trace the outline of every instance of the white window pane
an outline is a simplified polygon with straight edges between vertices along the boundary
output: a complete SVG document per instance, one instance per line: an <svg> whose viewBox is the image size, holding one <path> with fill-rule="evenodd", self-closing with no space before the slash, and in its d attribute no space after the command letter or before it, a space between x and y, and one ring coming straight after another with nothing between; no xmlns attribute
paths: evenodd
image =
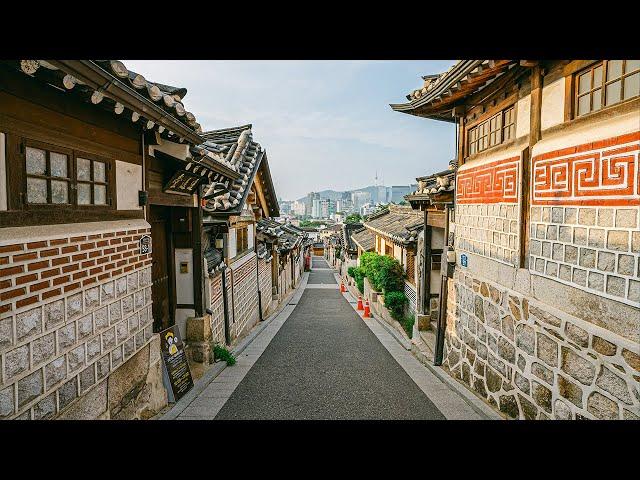
<svg viewBox="0 0 640 480"><path fill-rule="evenodd" d="M99 205L106 205L106 187L103 185L94 185L94 204Z"/></svg>
<svg viewBox="0 0 640 480"><path fill-rule="evenodd" d="M68 203L68 183L65 181L51 180L51 203L64 204Z"/></svg>
<svg viewBox="0 0 640 480"><path fill-rule="evenodd" d="M51 176L58 177L67 177L67 155L62 154L54 152L50 152L51 172Z"/></svg>
<svg viewBox="0 0 640 480"><path fill-rule="evenodd" d="M627 99L640 95L640 73L636 73L636 74L626 77L624 81L624 98Z"/></svg>
<svg viewBox="0 0 640 480"><path fill-rule="evenodd" d="M105 182L105 164L102 162L96 162L98 161L94 162L94 178L93 180L97 182Z"/></svg>
<svg viewBox="0 0 640 480"><path fill-rule="evenodd" d="M47 184L45 179L33 178L27 178L27 201L30 203L47 203Z"/></svg>
<svg viewBox="0 0 640 480"><path fill-rule="evenodd" d="M31 174L44 175L46 172L46 158L44 150L37 149L30 147L26 147L26 170L27 174Z"/></svg>
<svg viewBox="0 0 640 480"><path fill-rule="evenodd" d="M593 92L593 110L599 110L601 107L601 101L602 89L598 89Z"/></svg>
<svg viewBox="0 0 640 480"><path fill-rule="evenodd" d="M640 60L626 60L625 74L626 73L630 73L636 70L640 69Z"/></svg>
<svg viewBox="0 0 640 480"><path fill-rule="evenodd" d="M77 179L80 180L91 181L90 169L91 161L86 159L81 158L77 158Z"/></svg>
<svg viewBox="0 0 640 480"><path fill-rule="evenodd" d="M594 78L593 80L594 88L598 87L602 85L602 75L603 69L602 65L594 69Z"/></svg>
<svg viewBox="0 0 640 480"><path fill-rule="evenodd" d="M589 71L584 74L580 75L579 80L579 84L578 93L580 94L588 92L591 88L591 72Z"/></svg>
<svg viewBox="0 0 640 480"><path fill-rule="evenodd" d="M611 105L620 101L621 99L621 81L618 81L611 84L607 85L606 89L606 93L605 100L606 105Z"/></svg>
<svg viewBox="0 0 640 480"><path fill-rule="evenodd" d="M622 74L622 60L610 60L607 65L607 81L610 81L621 76Z"/></svg>
<svg viewBox="0 0 640 480"><path fill-rule="evenodd" d="M589 96L588 94L578 98L578 115L581 115L589 112L590 110L590 94Z"/></svg>
<svg viewBox="0 0 640 480"><path fill-rule="evenodd" d="M77 187L77 191L78 199L77 197L78 204L83 205L91 205L91 185L87 184L79 183Z"/></svg>

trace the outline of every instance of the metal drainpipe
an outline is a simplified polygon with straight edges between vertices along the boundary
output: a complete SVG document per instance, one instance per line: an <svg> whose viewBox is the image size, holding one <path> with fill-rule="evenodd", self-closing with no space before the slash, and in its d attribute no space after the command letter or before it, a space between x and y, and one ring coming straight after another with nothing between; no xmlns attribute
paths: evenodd
<svg viewBox="0 0 640 480"><path fill-rule="evenodd" d="M258 305L259 321L261 322L263 321L262 306L261 292L260 288L259 271L258 247L257 232L257 228L254 237L254 249L256 256L256 277L257 285L258 301Z"/></svg>
<svg viewBox="0 0 640 480"><path fill-rule="evenodd" d="M146 165L146 161L145 148L146 150L144 135L145 131L144 128L141 134L142 150L142 191L146 190L145 180L146 181L145 171ZM144 220L147 221L147 215L148 201L147 204L143 206L143 210Z"/></svg>
<svg viewBox="0 0 640 480"><path fill-rule="evenodd" d="M221 271L222 279L222 285L223 307L225 332L225 341L226 345L231 345L230 325L228 307L228 298L226 284L226 271L228 267L226 265ZM222 261L224 262L227 245L224 234L223 234L223 248Z"/></svg>

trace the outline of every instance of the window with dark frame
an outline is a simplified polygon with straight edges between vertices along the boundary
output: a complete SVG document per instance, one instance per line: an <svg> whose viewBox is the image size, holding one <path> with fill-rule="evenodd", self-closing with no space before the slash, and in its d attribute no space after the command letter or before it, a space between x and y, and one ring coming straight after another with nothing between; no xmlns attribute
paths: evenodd
<svg viewBox="0 0 640 480"><path fill-rule="evenodd" d="M55 146L27 140L24 145L24 170L26 181L25 203L32 207L61 205L87 207L106 207L110 205L111 194L108 170L109 164L107 160L99 160L90 155Z"/></svg>
<svg viewBox="0 0 640 480"><path fill-rule="evenodd" d="M480 152L515 138L515 106L513 105L502 110L468 130L468 155L472 155Z"/></svg>
<svg viewBox="0 0 640 480"><path fill-rule="evenodd" d="M605 60L580 71L575 74L575 88L574 95L575 115L580 116L613 105L640 95L640 60Z"/></svg>
<svg viewBox="0 0 640 480"><path fill-rule="evenodd" d="M105 162L81 157L76 157L76 164L77 192L77 201L78 205L107 205L107 175Z"/></svg>
<svg viewBox="0 0 640 480"><path fill-rule="evenodd" d="M238 226L236 229L236 255L240 255L248 250L248 226Z"/></svg>
<svg viewBox="0 0 640 480"><path fill-rule="evenodd" d="M26 198L29 204L70 204L70 193L71 177L70 158L69 154L32 146L25 146Z"/></svg>

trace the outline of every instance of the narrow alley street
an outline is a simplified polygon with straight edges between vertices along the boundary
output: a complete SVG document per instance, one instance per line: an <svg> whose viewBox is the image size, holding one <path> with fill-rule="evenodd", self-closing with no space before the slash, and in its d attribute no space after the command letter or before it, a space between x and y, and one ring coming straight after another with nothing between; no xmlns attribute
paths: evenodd
<svg viewBox="0 0 640 480"><path fill-rule="evenodd" d="M483 419L482 415L420 363L379 325L372 319L363 320L340 292L333 271L322 257L314 257L311 272L287 307L263 329L239 356L236 365L226 368L185 406L175 405L180 413L168 416L179 419L221 419L225 420L252 419L280 420L285 419L398 419Z"/></svg>

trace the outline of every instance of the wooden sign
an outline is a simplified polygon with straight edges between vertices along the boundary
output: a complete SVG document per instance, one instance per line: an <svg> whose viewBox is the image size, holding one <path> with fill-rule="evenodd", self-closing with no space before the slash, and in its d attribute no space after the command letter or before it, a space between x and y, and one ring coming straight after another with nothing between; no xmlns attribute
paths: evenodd
<svg viewBox="0 0 640 480"><path fill-rule="evenodd" d="M174 325L160 332L162 358L163 358L165 385L169 395L169 401L176 402L190 390L193 386L193 381L184 349L184 345L180 337L178 327Z"/></svg>
<svg viewBox="0 0 640 480"><path fill-rule="evenodd" d="M151 237L148 235L144 235L139 239L140 254L148 254L152 252L152 244Z"/></svg>

